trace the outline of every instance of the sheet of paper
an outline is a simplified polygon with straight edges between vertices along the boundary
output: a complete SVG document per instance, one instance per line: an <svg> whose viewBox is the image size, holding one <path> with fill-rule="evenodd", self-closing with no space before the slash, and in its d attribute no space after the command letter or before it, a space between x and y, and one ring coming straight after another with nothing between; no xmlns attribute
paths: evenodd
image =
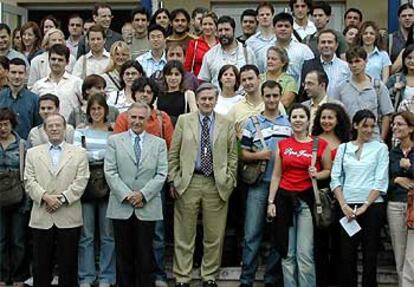
<svg viewBox="0 0 414 287"><path fill-rule="evenodd" d="M339 220L342 226L349 236L351 237L357 233L361 230L361 227L355 219L350 221L349 222L346 216L345 216Z"/></svg>

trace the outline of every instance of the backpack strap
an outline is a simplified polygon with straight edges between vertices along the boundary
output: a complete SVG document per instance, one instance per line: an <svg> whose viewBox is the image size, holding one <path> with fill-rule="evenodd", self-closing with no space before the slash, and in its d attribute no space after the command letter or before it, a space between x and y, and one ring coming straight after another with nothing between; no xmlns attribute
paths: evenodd
<svg viewBox="0 0 414 287"><path fill-rule="evenodd" d="M117 105L119 98L120 91L117 91L116 96L115 102L114 105Z"/></svg>
<svg viewBox="0 0 414 287"><path fill-rule="evenodd" d="M118 90L122 90L122 88L118 81L115 80L114 77L111 76L110 72L106 72L105 74L106 74L116 87Z"/></svg>

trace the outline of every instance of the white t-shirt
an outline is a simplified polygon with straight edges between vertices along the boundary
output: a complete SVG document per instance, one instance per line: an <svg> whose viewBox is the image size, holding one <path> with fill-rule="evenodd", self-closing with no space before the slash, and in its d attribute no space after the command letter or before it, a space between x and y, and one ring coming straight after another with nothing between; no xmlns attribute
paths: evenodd
<svg viewBox="0 0 414 287"><path fill-rule="evenodd" d="M217 102L217 103L214 110L218 113L223 115L227 115L227 114L233 106L239 102L243 97L243 96L237 94L233 97L229 98L224 98L223 96L219 95Z"/></svg>

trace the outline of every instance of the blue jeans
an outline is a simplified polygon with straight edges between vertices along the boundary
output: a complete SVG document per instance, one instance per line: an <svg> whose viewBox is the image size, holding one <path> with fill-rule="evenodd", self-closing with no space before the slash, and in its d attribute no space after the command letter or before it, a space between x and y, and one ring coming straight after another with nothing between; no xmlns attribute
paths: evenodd
<svg viewBox="0 0 414 287"><path fill-rule="evenodd" d="M106 218L106 213L108 204L108 200L97 200L95 201L82 203L83 219L83 224L79 244L79 273L79 283L93 284L96 280L95 255L95 244L94 240L95 232L96 208L98 213L99 229L100 251L99 258L99 269L98 279L100 283L108 283L112 285L116 284L116 269L115 244L113 234L113 228L110 219Z"/></svg>
<svg viewBox="0 0 414 287"><path fill-rule="evenodd" d="M316 287L315 266L313 252L313 226L311 210L307 204L303 201L299 199L299 206L294 210L293 217L293 225L289 229L289 244L287 257L282 260L282 265L284 281L284 286L295 287L297 286L302 287Z"/></svg>
<svg viewBox="0 0 414 287"><path fill-rule="evenodd" d="M155 222L155 226L153 242L153 249L155 266L155 270L153 273L154 281L159 280L167 282L167 275L165 271L165 263L164 259L165 253L165 225L164 227L165 221L161 220ZM163 213L164 219L166 214L165 209L165 196L166 186L165 184L161 192L161 197L162 203Z"/></svg>
<svg viewBox="0 0 414 287"><path fill-rule="evenodd" d="M243 250L242 257L242 268L240 278L240 283L250 285L254 282L258 263L257 261L260 247L262 240L266 216L267 198L268 200L269 182L261 182L256 185L249 187L246 204L246 210L244 230ZM264 276L264 283L269 283L274 284L275 280L275 272L276 265L280 257L274 247L271 247L269 255L267 258L265 275Z"/></svg>

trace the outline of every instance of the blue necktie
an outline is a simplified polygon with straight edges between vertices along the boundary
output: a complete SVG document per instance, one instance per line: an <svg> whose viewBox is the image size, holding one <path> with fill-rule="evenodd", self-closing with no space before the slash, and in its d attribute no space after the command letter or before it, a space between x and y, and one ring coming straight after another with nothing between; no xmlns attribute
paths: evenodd
<svg viewBox="0 0 414 287"><path fill-rule="evenodd" d="M134 149L136 157L137 165L138 167L139 165L141 155L141 151L140 140L141 140L139 136L136 136L135 139Z"/></svg>
<svg viewBox="0 0 414 287"><path fill-rule="evenodd" d="M208 125L209 118L208 117L204 117L202 122L201 141L201 170L204 175L209 176L213 173L213 162L211 145L210 140L210 133Z"/></svg>

